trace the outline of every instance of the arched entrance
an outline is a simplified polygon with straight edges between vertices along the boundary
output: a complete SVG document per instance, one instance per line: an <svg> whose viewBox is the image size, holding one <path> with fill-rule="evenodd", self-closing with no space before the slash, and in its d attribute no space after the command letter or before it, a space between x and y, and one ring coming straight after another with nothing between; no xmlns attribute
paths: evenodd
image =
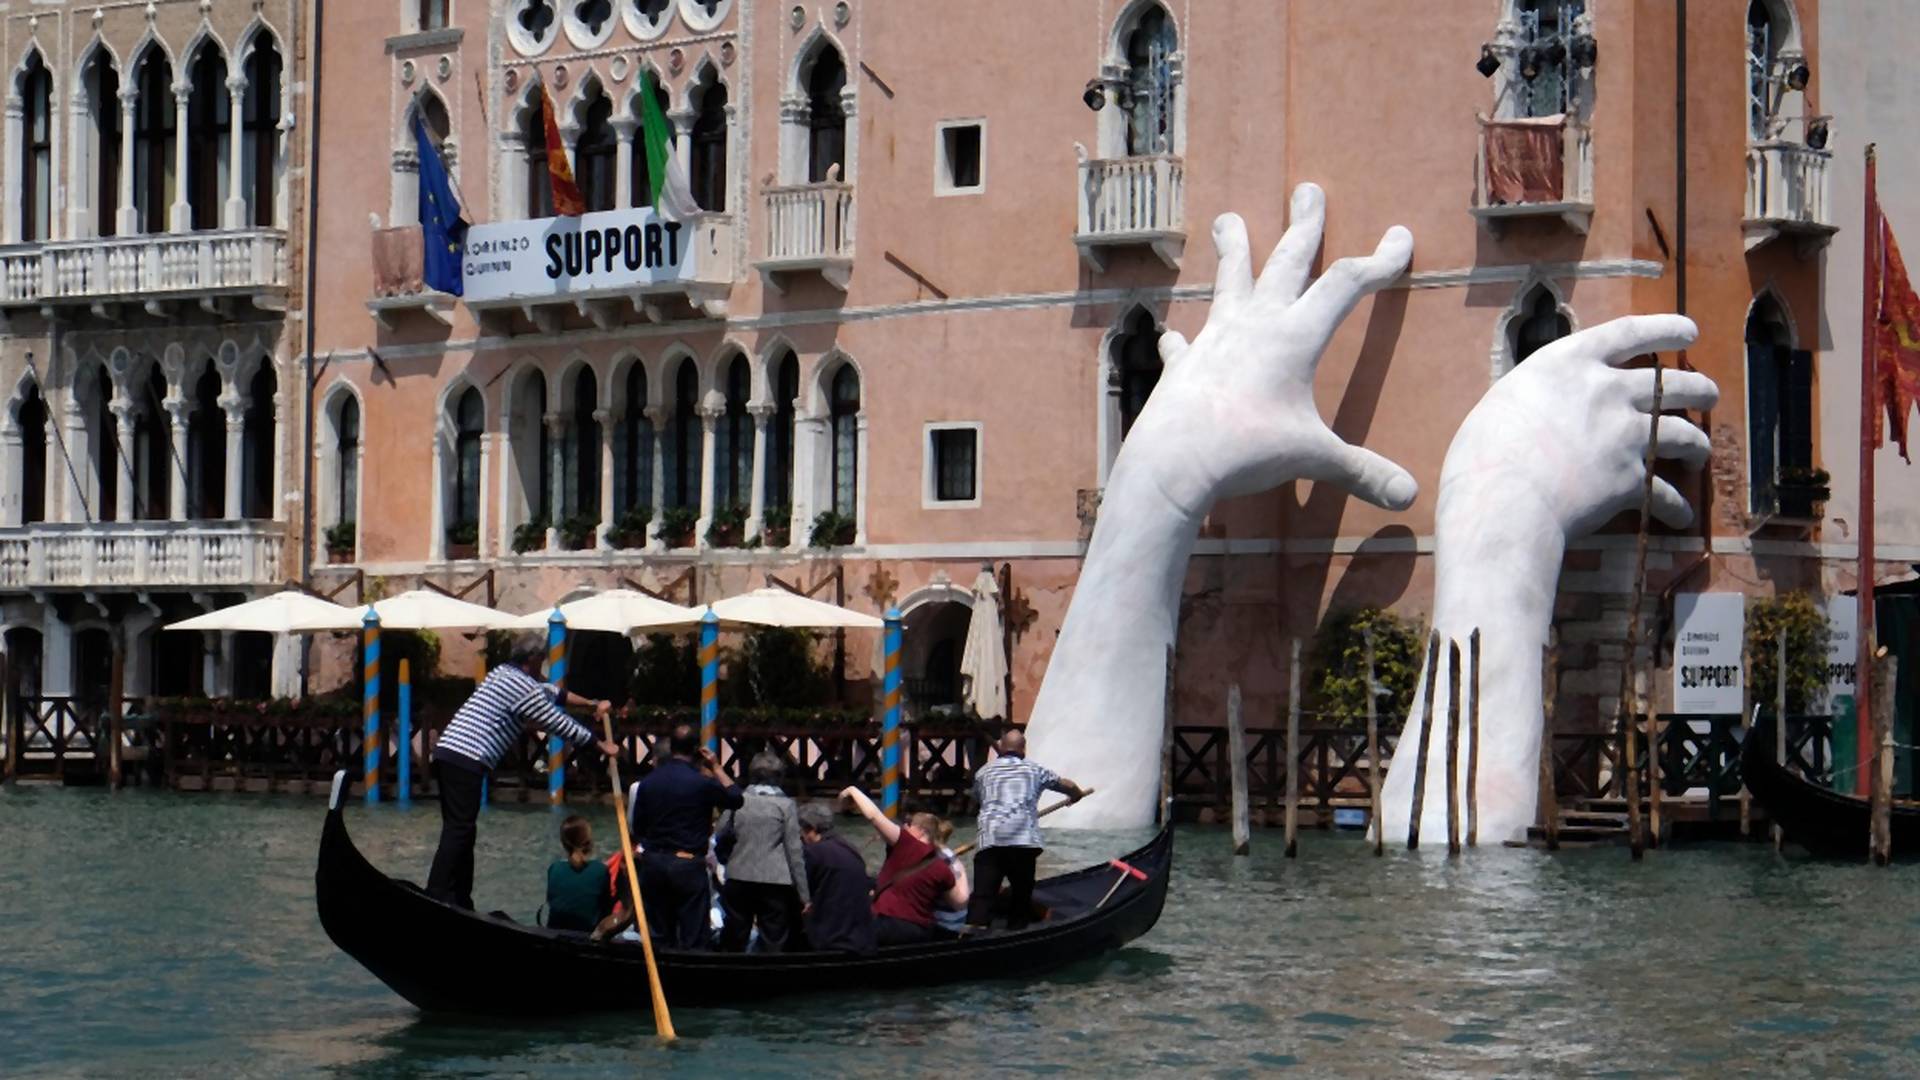
<svg viewBox="0 0 1920 1080"><path fill-rule="evenodd" d="M103 707L108 699L111 680L113 647L111 633L103 627L91 627L77 631L73 636L72 657L73 697L77 705L89 708Z"/></svg>
<svg viewBox="0 0 1920 1080"><path fill-rule="evenodd" d="M904 614L901 666L906 700L916 716L957 714L962 711L959 669L971 616L970 603L960 599L937 599L914 606ZM967 596L962 590L949 595Z"/></svg>

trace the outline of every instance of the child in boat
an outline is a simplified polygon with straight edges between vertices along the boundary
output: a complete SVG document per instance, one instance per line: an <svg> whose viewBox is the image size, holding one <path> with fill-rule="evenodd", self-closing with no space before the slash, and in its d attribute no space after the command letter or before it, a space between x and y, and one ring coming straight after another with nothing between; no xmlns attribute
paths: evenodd
<svg viewBox="0 0 1920 1080"><path fill-rule="evenodd" d="M552 929L593 932L612 919L613 899L607 865L592 857L593 841L590 822L578 815L570 815L561 823L560 838L566 857L550 864L547 877L548 926Z"/></svg>

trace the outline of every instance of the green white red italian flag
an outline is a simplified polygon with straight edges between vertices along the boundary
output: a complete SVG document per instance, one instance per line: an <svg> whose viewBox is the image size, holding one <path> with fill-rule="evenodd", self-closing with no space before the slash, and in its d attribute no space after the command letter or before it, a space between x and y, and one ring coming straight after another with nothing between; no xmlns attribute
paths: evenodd
<svg viewBox="0 0 1920 1080"><path fill-rule="evenodd" d="M652 205L660 214L672 219L682 219L702 212L691 195L686 165L674 152L671 131L654 94L644 90L637 95L641 100L644 144Z"/></svg>

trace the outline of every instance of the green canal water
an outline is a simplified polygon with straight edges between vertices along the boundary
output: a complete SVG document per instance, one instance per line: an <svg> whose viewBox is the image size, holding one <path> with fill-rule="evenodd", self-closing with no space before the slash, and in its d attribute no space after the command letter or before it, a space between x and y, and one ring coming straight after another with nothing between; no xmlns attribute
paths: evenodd
<svg viewBox="0 0 1920 1080"><path fill-rule="evenodd" d="M1039 980L793 1001L747 1010L680 1010L678 1045L656 1045L646 1015L590 1015L565 1022L461 1025L425 1020L327 942L312 907L313 861L324 808L319 798L0 789L0 1074L65 1076L630 1076L653 1070L747 1077L1174 1073L1199 1076L1306 1075L1917 1075L1920 1067L1920 866L1882 870L1775 857L1764 844L1661 850L1634 867L1623 850L1540 853L1491 849L1456 864L1433 852L1373 859L1355 835L1306 833L1299 861L1282 859L1278 833L1257 833L1253 858L1234 860L1221 829L1182 829L1170 904L1158 928L1131 948ZM539 903L557 822L545 808L493 807L482 818L477 901L527 917ZM356 840L379 866L419 879L437 831L437 807L351 809ZM1044 864L1061 867L1110 857L1139 837L1055 833ZM503 1001L569 995L569 987L501 984ZM610 814L596 814L599 837L610 838Z"/></svg>

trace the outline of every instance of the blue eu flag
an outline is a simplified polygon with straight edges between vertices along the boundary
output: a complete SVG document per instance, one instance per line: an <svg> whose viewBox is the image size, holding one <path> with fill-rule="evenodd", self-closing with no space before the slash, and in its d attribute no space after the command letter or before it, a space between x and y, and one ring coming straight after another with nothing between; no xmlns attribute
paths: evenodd
<svg viewBox="0 0 1920 1080"><path fill-rule="evenodd" d="M427 287L456 296L463 295L462 268L468 224L462 217L459 202L454 194L445 165L417 112L413 121L418 154L419 183L418 212L424 238L423 279Z"/></svg>

